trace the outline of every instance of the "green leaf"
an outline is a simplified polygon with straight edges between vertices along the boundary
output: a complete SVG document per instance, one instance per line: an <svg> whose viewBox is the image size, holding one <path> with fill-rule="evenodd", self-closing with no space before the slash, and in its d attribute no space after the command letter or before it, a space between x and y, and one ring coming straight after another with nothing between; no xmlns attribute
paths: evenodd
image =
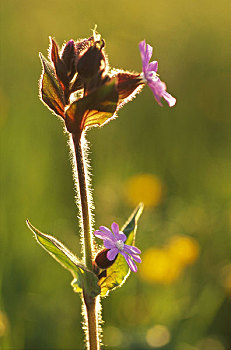
<svg viewBox="0 0 231 350"><path fill-rule="evenodd" d="M95 126L101 126L112 118L117 108L118 97L118 93L116 87L115 79L112 79L110 82L106 83L88 95L73 102L66 112L66 124L68 131L72 133L77 135L81 135L81 132L88 127Z"/></svg>
<svg viewBox="0 0 231 350"><path fill-rule="evenodd" d="M62 243L52 236L43 233L38 230L27 220L27 224L29 228L34 234L37 241L50 255L66 269L70 271L74 279L71 284L75 292L80 292L84 289L85 294L92 298L100 294L100 288L98 284L98 280L95 274L87 269L78 259L75 255L66 248Z"/></svg>
<svg viewBox="0 0 231 350"><path fill-rule="evenodd" d="M106 296L112 290L116 288L121 286L126 280L130 273L130 270L124 257L120 253L115 262L111 267L106 270L107 275L101 279L99 283L101 288L101 296ZM138 221L142 213L143 209L143 205L141 202L134 211L130 217L121 230L121 231L125 233L127 237L126 244L130 245L134 245L135 241L137 226Z"/></svg>
<svg viewBox="0 0 231 350"><path fill-rule="evenodd" d="M43 72L41 78L41 98L44 103L54 112L58 115L64 118L64 110L65 102L64 93L60 84L56 76L55 71L53 67L48 60L45 59L41 53L40 52L40 57L43 67Z"/></svg>

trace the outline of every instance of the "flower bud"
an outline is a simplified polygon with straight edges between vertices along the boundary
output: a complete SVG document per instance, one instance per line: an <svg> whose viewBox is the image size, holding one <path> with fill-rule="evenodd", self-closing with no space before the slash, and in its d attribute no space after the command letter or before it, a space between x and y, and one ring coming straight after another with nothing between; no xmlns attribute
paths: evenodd
<svg viewBox="0 0 231 350"><path fill-rule="evenodd" d="M96 42L93 46L89 47L85 53L80 57L77 63L77 71L81 78L86 79L90 79L100 74L104 71L106 66L106 62L105 57L102 51L102 49L104 46L104 42L103 40L100 46L100 42Z"/></svg>
<svg viewBox="0 0 231 350"><path fill-rule="evenodd" d="M97 255L95 259L95 263L98 268L102 269L106 269L113 265L118 255L116 256L114 260L110 261L107 257L107 251L108 253L109 249L102 249Z"/></svg>
<svg viewBox="0 0 231 350"><path fill-rule="evenodd" d="M76 53L76 49L75 44L73 40L69 40L65 46L63 50L61 58L64 63L65 63L70 80L72 79L75 73L75 65Z"/></svg>

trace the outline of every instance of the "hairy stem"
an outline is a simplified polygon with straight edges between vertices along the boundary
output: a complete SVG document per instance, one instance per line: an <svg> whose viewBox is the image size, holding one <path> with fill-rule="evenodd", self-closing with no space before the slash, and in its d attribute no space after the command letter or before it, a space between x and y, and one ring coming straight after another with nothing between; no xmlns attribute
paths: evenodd
<svg viewBox="0 0 231 350"><path fill-rule="evenodd" d="M85 297L84 299L86 307L87 315L88 334L89 348L91 350L99 350L100 348L99 343L98 324L96 308L96 299L88 299L88 301Z"/></svg>
<svg viewBox="0 0 231 350"><path fill-rule="evenodd" d="M75 151L78 179L79 193L81 209L81 215L82 219L84 244L84 255L85 263L89 270L92 270L92 248L91 231L90 212L89 197L88 193L89 193L88 185L86 175L86 168L82 146L82 139L79 140L79 138L73 135L73 139Z"/></svg>
<svg viewBox="0 0 231 350"><path fill-rule="evenodd" d="M75 151L76 162L78 178L79 194L80 199L81 211L83 229L84 255L85 263L88 269L92 271L92 247L90 211L89 192L86 169L86 166L82 144L82 139L80 139L76 136L72 135ZM87 296L85 294L83 299L86 307L87 315L87 319L89 347L90 350L99 350L99 343L98 324L96 306L96 302L95 298L90 298Z"/></svg>

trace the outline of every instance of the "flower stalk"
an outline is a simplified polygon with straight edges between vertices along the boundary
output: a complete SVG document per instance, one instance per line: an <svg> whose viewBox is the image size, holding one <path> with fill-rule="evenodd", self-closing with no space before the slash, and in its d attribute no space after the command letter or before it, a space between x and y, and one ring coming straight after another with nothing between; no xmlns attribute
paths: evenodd
<svg viewBox="0 0 231 350"><path fill-rule="evenodd" d="M92 271L93 267L92 246L92 236L89 196L89 186L86 175L86 162L84 158L83 141L84 134L79 140L79 137L72 134L72 137L75 151L76 165L78 177L79 196L81 208L82 225L84 250L84 256L85 264L88 269ZM89 350L99 350L98 324L98 320L96 306L96 298L90 297L84 293L83 297L83 301L85 304L87 316L87 322L88 342Z"/></svg>
<svg viewBox="0 0 231 350"><path fill-rule="evenodd" d="M86 320L86 344L88 350L100 350L100 337L98 303L97 297L107 295L112 290L122 285L128 277L130 271L137 272L136 263L141 263L140 250L134 246L138 219L143 211L143 204L140 203L120 231L118 224L114 222L111 226L111 230L104 226L100 226L94 233L95 237L102 239L105 247L94 257L93 246L93 230L91 216L91 201L85 153L85 143L84 136L86 131L93 126L102 126L115 118L119 109L139 92L146 83L151 89L157 102L161 105L161 99L165 99L171 108L176 103L176 99L166 92L166 84L159 80L157 72L158 65L156 61L150 62L153 48L143 40L139 45L142 61L142 73L136 73L110 68L104 51L105 42L94 29L92 36L87 39L69 40L60 50L54 39L50 38L49 61L40 53L43 70L40 81L40 97L43 103L55 114L63 120L67 132L69 132L74 146L74 155L75 161L73 165L74 171L77 175L77 189L79 196L78 202L81 220L84 263L79 259L60 242L51 235L43 234L28 222L28 226L33 232L39 244L66 269L70 271L74 279L71 284L75 292L82 294L83 307Z"/></svg>
<svg viewBox="0 0 231 350"><path fill-rule="evenodd" d="M92 298L88 300L84 297L85 307L86 305L87 319L88 339L88 346L89 350L100 350L98 328L98 321L96 307L96 298Z"/></svg>
<svg viewBox="0 0 231 350"><path fill-rule="evenodd" d="M84 257L85 263L88 269L92 271L92 248L91 229L90 212L89 197L88 192L89 194L88 183L86 177L86 167L85 163L83 147L82 148L83 142L83 134L80 140L78 136L72 134L72 138L74 146L75 151L76 167L77 167L79 194L81 209L82 225L83 225L82 229L84 240L83 238L84 246Z"/></svg>

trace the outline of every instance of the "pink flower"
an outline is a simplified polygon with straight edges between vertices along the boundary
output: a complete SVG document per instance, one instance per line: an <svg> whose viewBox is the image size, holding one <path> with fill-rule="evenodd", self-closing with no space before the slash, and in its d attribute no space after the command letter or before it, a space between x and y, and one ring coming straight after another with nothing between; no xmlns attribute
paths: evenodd
<svg viewBox="0 0 231 350"><path fill-rule="evenodd" d="M119 253L124 256L129 267L133 272L137 272L137 267L134 261L141 263L141 259L138 254L142 253L137 247L124 244L125 240L126 242L127 236L123 232L119 231L119 227L117 223L113 222L111 226L111 230L104 226L100 226L99 229L94 232L95 236L103 240L105 248L110 249L107 253L107 259L111 261L114 260Z"/></svg>
<svg viewBox="0 0 231 350"><path fill-rule="evenodd" d="M162 106L161 102L160 102L162 97L165 99L170 107L174 106L176 102L176 99L167 92L166 91L166 87L165 83L160 80L157 73L158 66L158 62L153 60L150 64L149 62L150 60L152 55L153 49L150 45L146 44L145 40L144 40L139 43L139 48L141 55L143 69L143 73L141 73L141 77L142 77L145 83L147 83L150 88L151 89L158 104Z"/></svg>

